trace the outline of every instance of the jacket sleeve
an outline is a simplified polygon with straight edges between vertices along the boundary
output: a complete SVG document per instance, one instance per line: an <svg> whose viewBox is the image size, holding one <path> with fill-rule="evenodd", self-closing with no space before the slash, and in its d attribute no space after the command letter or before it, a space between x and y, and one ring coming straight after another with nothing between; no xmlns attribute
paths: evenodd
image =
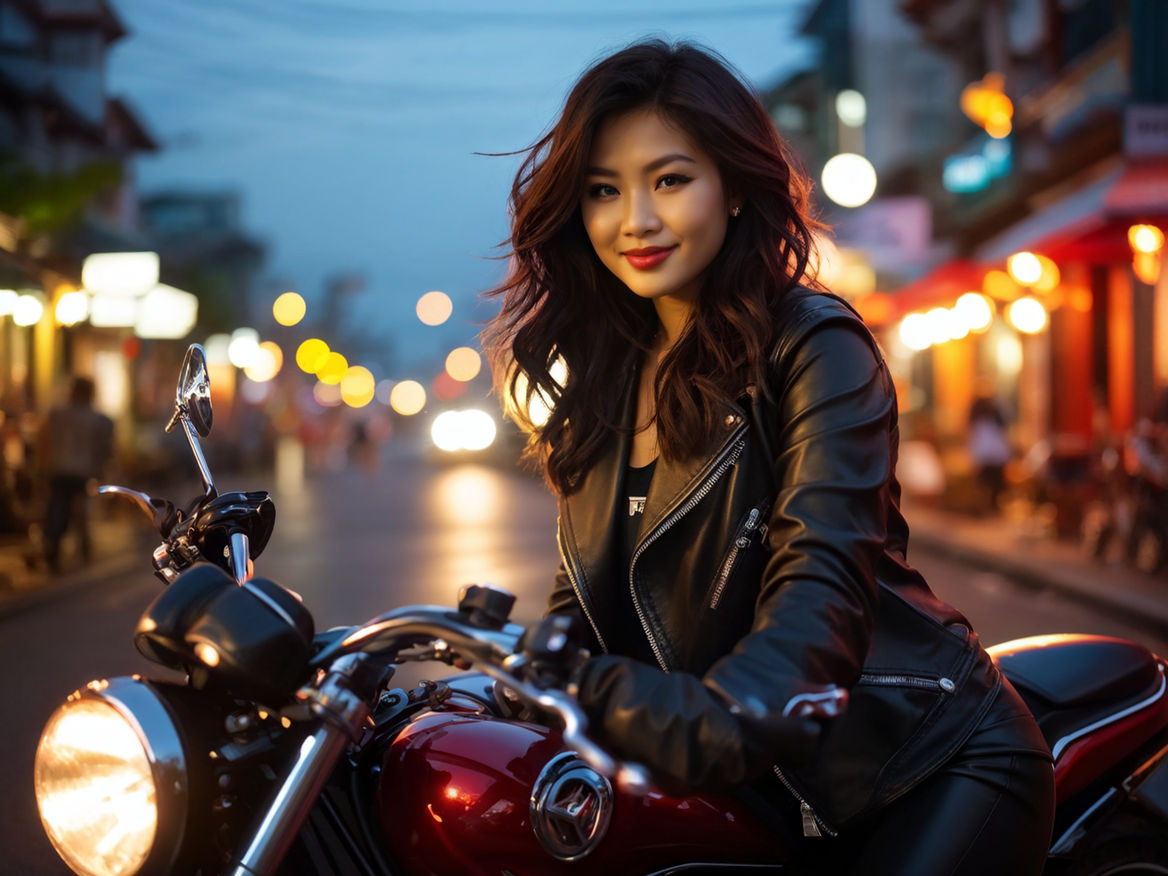
<svg viewBox="0 0 1168 876"><path fill-rule="evenodd" d="M751 778L776 760L792 762L782 717L796 698L855 684L868 649L877 604L876 565L884 547L894 459L892 432L895 404L890 377L863 323L842 314L814 325L773 363L768 422L760 424L770 439L776 494L768 522L766 562L750 631L700 679L631 664L586 666L580 693L587 714L603 726L603 736L620 751L641 755L651 770L689 787L710 789Z"/></svg>

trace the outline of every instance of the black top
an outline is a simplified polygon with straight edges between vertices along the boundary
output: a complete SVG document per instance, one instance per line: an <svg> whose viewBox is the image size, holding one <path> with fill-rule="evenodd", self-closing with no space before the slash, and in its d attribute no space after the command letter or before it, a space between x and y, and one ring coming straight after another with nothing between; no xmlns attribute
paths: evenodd
<svg viewBox="0 0 1168 876"><path fill-rule="evenodd" d="M655 459L644 467L627 467L624 488L618 495L617 515L622 525L617 527L618 546L614 585L618 592L616 627L618 634L615 642L610 645L614 653L626 655L657 666L657 662L649 644L632 599L628 572L633 552L636 546L636 538L644 510L646 498L656 465Z"/></svg>

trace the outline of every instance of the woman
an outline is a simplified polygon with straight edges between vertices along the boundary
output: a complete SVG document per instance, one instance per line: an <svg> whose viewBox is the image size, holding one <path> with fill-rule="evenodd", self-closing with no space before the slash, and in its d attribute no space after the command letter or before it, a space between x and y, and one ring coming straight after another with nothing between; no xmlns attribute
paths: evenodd
<svg viewBox="0 0 1168 876"><path fill-rule="evenodd" d="M796 844L820 872L1038 874L1051 830L1053 785L1049 752L1025 706L993 666L963 616L938 600L904 558L908 531L898 507L896 406L893 386L877 345L855 313L838 298L800 285L813 248L806 189L757 97L719 59L696 47L652 41L631 46L597 63L576 83L555 126L527 155L512 189L512 259L500 313L485 333L503 394L526 411L537 392L552 404L545 424L533 428L530 447L559 498L561 563L549 611L580 613L591 633L593 653L579 677L579 698L600 740L625 758L646 764L665 790L733 792L770 807L769 820L813 838ZM823 732L810 752L794 743L808 718Z"/></svg>

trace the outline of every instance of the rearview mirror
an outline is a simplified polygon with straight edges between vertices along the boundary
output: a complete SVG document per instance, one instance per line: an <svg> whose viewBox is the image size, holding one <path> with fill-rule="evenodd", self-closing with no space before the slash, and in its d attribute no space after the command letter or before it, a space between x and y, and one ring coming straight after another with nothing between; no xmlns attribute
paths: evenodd
<svg viewBox="0 0 1168 876"><path fill-rule="evenodd" d="M209 378L205 353L201 345L193 344L187 350L181 369L176 392L176 407L180 415L184 413L200 437L207 437L211 431L213 420L213 411L210 394Z"/></svg>

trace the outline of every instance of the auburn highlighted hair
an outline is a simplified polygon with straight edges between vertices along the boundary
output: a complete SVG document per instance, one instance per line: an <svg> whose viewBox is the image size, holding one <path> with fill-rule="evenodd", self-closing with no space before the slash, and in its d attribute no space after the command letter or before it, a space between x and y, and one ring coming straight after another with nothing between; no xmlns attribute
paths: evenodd
<svg viewBox="0 0 1168 876"><path fill-rule="evenodd" d="M705 272L692 318L659 366L654 389L659 452L669 459L685 459L699 452L714 429L719 401L737 398L749 384L764 386L765 358L774 333L772 303L803 278L814 247L812 230L821 226L808 213L809 182L793 165L786 148L755 92L717 55L690 43L638 42L595 63L575 83L553 128L528 149L510 190L510 264L505 282L485 294L502 298L501 310L482 333L498 393L513 416L530 431L527 456L541 464L548 484L560 494L570 493L623 424L619 422L621 394L656 332L657 318L651 301L638 298L602 264L586 234L580 208L594 135L605 121L633 110L651 109L690 138L715 161L725 190L742 200L741 214L731 222L723 246ZM533 402L550 409L545 423L529 414Z"/></svg>

